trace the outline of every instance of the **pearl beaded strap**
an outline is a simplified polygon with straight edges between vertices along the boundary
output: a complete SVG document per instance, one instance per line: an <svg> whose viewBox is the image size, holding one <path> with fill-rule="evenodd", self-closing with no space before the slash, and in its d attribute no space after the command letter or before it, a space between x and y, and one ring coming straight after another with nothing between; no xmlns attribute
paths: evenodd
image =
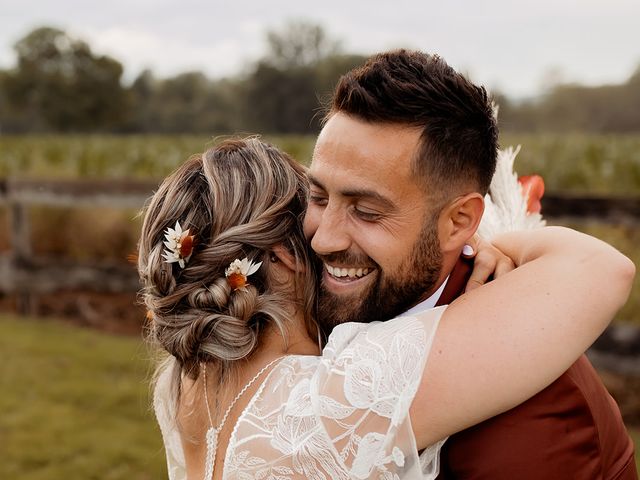
<svg viewBox="0 0 640 480"><path fill-rule="evenodd" d="M218 435L222 429L232 408L247 390L266 370L283 357L278 357L267 364L243 387L233 400L225 412L220 424L217 428L213 426L208 397L207 389L206 368L206 363L203 367L203 374L205 401L210 427L207 431L206 436L207 449L204 480L210 480L213 474L215 460L217 448Z"/></svg>

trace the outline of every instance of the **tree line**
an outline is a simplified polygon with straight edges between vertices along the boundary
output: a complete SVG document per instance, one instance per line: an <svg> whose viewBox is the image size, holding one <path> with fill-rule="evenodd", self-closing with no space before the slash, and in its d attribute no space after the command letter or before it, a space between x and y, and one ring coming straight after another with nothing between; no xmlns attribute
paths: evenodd
<svg viewBox="0 0 640 480"><path fill-rule="evenodd" d="M15 44L16 66L0 72L0 133L96 132L117 133L199 133L220 134L238 132L314 134L319 130L322 106L330 97L332 89L341 74L365 61L365 56L344 52L337 41L329 38L321 26L295 21L279 31L269 31L265 37L269 47L265 56L253 63L246 72L229 78L211 79L199 71L181 73L169 78L157 78L150 69L140 73L129 86L122 81L123 66L117 59L94 53L86 41L72 37L60 29L45 26L33 30ZM596 87L586 87L578 85L558 85L536 100L515 103L500 93L495 94L500 110L501 129L512 131L582 131L594 133L640 132L640 68L625 84Z"/></svg>

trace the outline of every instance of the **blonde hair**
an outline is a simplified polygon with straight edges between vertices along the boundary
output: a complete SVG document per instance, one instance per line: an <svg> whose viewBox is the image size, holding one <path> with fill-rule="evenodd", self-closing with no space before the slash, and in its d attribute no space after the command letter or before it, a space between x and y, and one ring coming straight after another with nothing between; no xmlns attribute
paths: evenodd
<svg viewBox="0 0 640 480"><path fill-rule="evenodd" d="M224 374L238 360L248 358L260 344L260 333L270 324L283 332L297 297L303 299L298 307L305 315L308 332L315 337L317 329L312 319L315 302L315 274L302 228L308 190L304 168L285 153L255 137L227 140L201 154L192 157L164 180L146 208L138 254L138 268L143 287L140 295L151 316L150 338L178 360L173 379L175 388L182 373L197 379L201 362L216 362ZM294 257L300 268L295 291L287 298L276 292L269 274L269 251L282 244ZM166 263L162 256L165 230L177 221L196 238L193 254L183 269L176 263ZM225 277L225 270L233 260L245 257L255 262L263 261L262 267L250 277L248 289L232 291Z"/></svg>

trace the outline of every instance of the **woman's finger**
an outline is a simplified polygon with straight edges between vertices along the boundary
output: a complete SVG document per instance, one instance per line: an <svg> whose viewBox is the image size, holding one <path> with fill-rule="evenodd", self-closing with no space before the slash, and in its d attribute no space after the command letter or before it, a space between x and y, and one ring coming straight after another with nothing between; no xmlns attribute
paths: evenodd
<svg viewBox="0 0 640 480"><path fill-rule="evenodd" d="M474 262L473 270L467 284L465 291L470 291L486 283L496 269L497 263L497 258L493 252L485 248L477 253Z"/></svg>
<svg viewBox="0 0 640 480"><path fill-rule="evenodd" d="M501 255L503 256L497 261L497 263L494 274L494 278L497 278L515 269L515 265L513 261L505 255Z"/></svg>

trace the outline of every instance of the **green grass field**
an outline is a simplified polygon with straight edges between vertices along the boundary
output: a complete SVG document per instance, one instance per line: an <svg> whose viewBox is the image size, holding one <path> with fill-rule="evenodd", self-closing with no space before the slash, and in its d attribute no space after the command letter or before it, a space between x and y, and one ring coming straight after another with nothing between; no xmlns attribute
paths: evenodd
<svg viewBox="0 0 640 480"><path fill-rule="evenodd" d="M0 369L0 478L28 480L92 479L111 480L122 479L137 480L167 478L161 439L150 406L148 383L150 371L149 354L140 339L112 336L55 322L0 316L0 351L3 357Z"/></svg>
<svg viewBox="0 0 640 480"><path fill-rule="evenodd" d="M59 178L84 178L89 177L112 178L161 178L194 153L201 152L224 136L175 135L171 136L153 135L116 136L110 135L27 135L23 136L0 136L0 176L21 176ZM640 195L640 135L525 134L517 135L504 134L499 141L503 147L520 144L522 149L516 162L516 170L521 174L538 173L544 177L549 191L569 191L624 195ZM310 162L315 136L286 136L264 137L304 163Z"/></svg>
<svg viewBox="0 0 640 480"><path fill-rule="evenodd" d="M543 176L547 191L566 192L621 196L640 196L640 135L596 135L574 134L563 135L543 134L528 134L512 135L506 134L501 137L501 146L521 145L521 150L515 162L515 170L521 175L536 173Z"/></svg>
<svg viewBox="0 0 640 480"><path fill-rule="evenodd" d="M0 315L0 349L4 359L0 366L0 479L59 480L64 479L137 480L166 478L166 467L160 434L149 406L148 383L151 362L146 347L136 338L114 336L53 321L19 318ZM640 445L640 429L630 429L635 445Z"/></svg>
<svg viewBox="0 0 640 480"><path fill-rule="evenodd" d="M164 177L193 154L201 152L218 141L229 136L165 135L135 135L125 136L103 135L42 135L0 136L0 178L8 176L48 178L149 178L158 179ZM277 145L300 161L307 163L311 157L314 138L306 136L263 137Z"/></svg>

